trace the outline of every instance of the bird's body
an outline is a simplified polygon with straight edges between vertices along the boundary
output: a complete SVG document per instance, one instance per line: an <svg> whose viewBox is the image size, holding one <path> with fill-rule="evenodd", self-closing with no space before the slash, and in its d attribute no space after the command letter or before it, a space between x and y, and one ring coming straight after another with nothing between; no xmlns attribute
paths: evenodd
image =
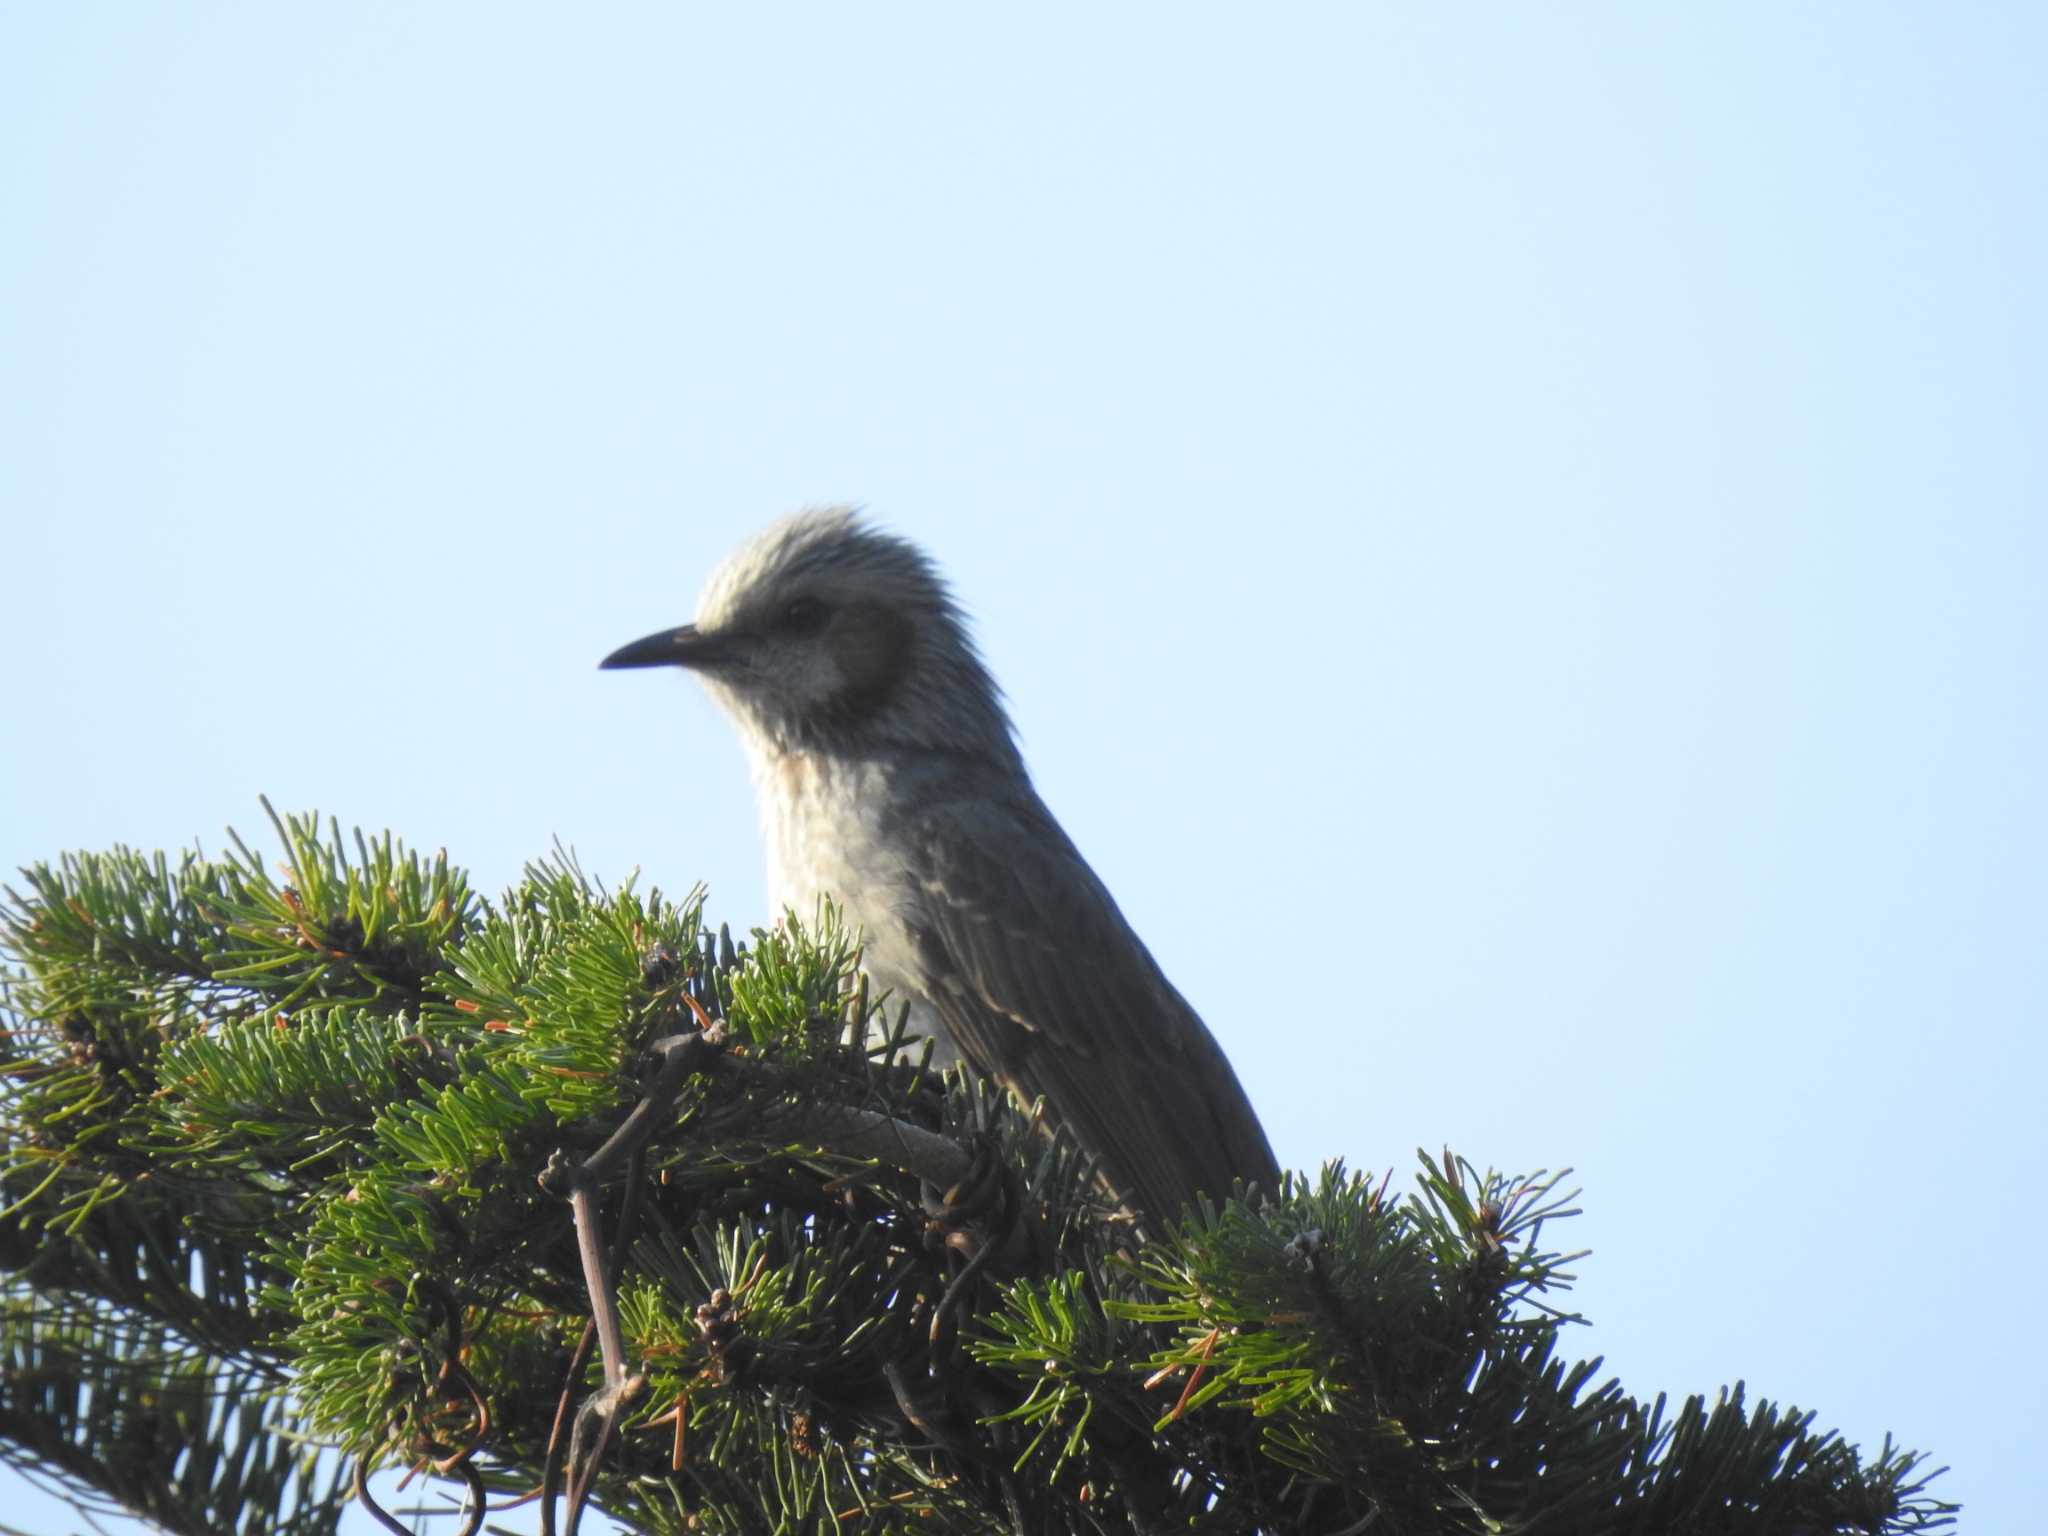
<svg viewBox="0 0 2048 1536"><path fill-rule="evenodd" d="M607 658L607 666L678 664L697 670L737 723L751 761L767 844L772 901L804 913L827 895L863 937L863 965L877 986L910 1003L912 1029L931 1034L941 1061L958 1058L1046 1108L1097 1160L1108 1183L1153 1216L1173 1216L1200 1192L1222 1196L1238 1178L1272 1188L1278 1173L1267 1140L1220 1047L1164 975L1031 786L997 693L945 588L923 554L840 508L787 518L741 550L711 578L694 625L648 637Z"/></svg>

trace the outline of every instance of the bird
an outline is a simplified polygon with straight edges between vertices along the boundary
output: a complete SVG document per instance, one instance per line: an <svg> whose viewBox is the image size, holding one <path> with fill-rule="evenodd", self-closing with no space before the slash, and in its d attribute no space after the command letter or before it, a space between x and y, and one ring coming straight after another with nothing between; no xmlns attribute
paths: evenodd
<svg viewBox="0 0 2048 1536"><path fill-rule="evenodd" d="M703 587L694 622L648 635L609 654L602 668L678 667L695 673L737 728L749 761L765 837L772 906L807 913L825 896L858 932L870 986L908 1004L910 1029L931 1036L935 1064L965 1063L1069 1131L1112 1194L1142 1220L1173 1221L1203 1193L1221 1200L1238 1180L1273 1192L1279 1173L1267 1136L1224 1051L1154 959L1032 785L1001 695L948 585L923 550L847 506L810 508L774 523L724 560Z"/></svg>

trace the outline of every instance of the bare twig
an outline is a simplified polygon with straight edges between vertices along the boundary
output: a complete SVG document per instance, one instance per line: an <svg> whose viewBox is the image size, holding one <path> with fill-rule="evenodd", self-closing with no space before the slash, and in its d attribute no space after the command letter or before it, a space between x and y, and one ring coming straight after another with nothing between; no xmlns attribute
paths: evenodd
<svg viewBox="0 0 2048 1536"><path fill-rule="evenodd" d="M877 1111L838 1105L804 1105L784 1113L772 1113L763 1119L760 1132L769 1138L783 1134L825 1152L853 1159L872 1160L915 1176L942 1189L962 1183L972 1169L972 1151L951 1139ZM741 1068L744 1064L727 1061L721 1070Z"/></svg>

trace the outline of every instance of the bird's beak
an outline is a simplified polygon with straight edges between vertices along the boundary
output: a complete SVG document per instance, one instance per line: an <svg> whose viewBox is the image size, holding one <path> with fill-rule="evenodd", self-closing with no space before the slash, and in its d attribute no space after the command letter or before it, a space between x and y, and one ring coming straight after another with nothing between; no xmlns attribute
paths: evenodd
<svg viewBox="0 0 2048 1536"><path fill-rule="evenodd" d="M647 636L615 650L600 663L602 670L672 665L695 668L715 664L729 653L719 636L703 634L695 625L684 625Z"/></svg>

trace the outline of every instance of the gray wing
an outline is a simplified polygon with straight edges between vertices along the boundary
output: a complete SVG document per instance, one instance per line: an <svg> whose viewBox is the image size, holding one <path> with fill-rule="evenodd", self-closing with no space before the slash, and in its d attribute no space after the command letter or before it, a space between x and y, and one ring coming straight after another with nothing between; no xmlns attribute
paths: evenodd
<svg viewBox="0 0 2048 1536"><path fill-rule="evenodd" d="M1097 1157L1108 1183L1155 1217L1173 1217L1200 1192L1226 1195L1234 1177L1276 1188L1277 1168L1265 1134L1219 1045L1167 979L1035 793L1025 786L1006 795L927 801L903 817L909 863L902 912L913 939L924 991L968 1064L1009 1086L1028 1102L1043 1097L1051 1115Z"/></svg>

